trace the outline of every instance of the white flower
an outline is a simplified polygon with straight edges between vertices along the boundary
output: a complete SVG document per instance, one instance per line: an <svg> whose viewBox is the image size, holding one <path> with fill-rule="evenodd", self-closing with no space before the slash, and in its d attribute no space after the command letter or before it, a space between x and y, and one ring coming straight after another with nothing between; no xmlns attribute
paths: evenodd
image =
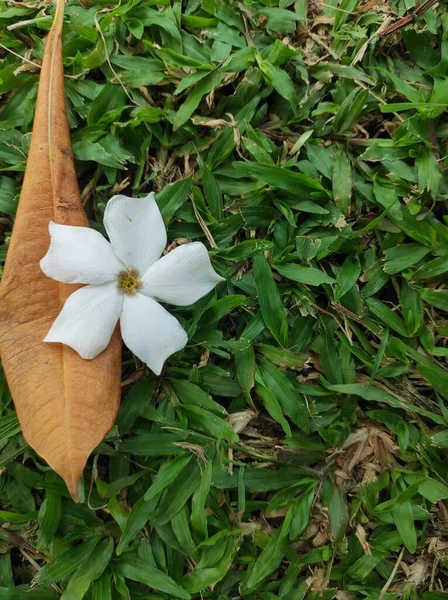
<svg viewBox="0 0 448 600"><path fill-rule="evenodd" d="M167 242L166 229L152 192L144 199L130 198L122 195L114 196L107 205L103 221L111 243L98 232L90 228L62 225L50 222L51 246L39 265L47 276L60 282L88 284L74 292L68 299L43 341L63 343L73 348L83 359L93 359L107 347L119 319L122 337L127 347L158 375L166 359L172 354L184 348L187 342L187 336L180 323L161 306L157 301L182 306L190 305L212 290L222 279L213 269L205 246L198 242L182 245L160 258Z"/></svg>

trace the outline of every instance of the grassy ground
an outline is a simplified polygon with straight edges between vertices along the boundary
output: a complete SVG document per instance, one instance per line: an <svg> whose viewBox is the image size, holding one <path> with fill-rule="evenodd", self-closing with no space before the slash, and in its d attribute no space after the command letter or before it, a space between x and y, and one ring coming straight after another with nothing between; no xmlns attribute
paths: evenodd
<svg viewBox="0 0 448 600"><path fill-rule="evenodd" d="M59 478L25 445L4 380L1 384L0 451L0 600L151 600L182 598L270 600L447 599L448 578L448 469L445 459L448 446L447 292L442 286L448 267L447 177L448 21L443 5L429 10L406 29L381 38L375 32L414 8L414 1L317 0L188 0L122 0L121 4L89 0L67 4L64 47L69 118L82 195L93 226L100 229L106 200L116 192L138 195L156 189L171 240L200 239L208 243L215 267L228 283L178 316L189 330L188 348L170 360L161 379L149 374L125 351L123 365L124 398L118 421L85 470L85 502L75 506ZM0 256L5 258L29 143L43 41L52 19L51 3L10 1L0 5L0 168Z"/></svg>

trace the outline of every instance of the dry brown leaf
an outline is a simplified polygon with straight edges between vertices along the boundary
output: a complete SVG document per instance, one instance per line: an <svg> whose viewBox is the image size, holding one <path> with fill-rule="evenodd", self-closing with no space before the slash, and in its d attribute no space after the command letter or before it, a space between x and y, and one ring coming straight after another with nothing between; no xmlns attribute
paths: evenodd
<svg viewBox="0 0 448 600"><path fill-rule="evenodd" d="M88 221L82 207L73 162L65 104L61 33L63 20L64 0L58 0L55 20L47 40L40 81L32 139L22 191L0 290L0 349L3 365L25 438L30 445L63 477L73 498L78 500L81 475L88 457L114 423L119 404L121 360L121 343L118 327L108 348L96 360L86 361L67 346L42 342L67 297L79 286L60 284L44 276L38 263L48 250L50 242L48 227L50 220L63 224L88 226Z"/></svg>
<svg viewBox="0 0 448 600"><path fill-rule="evenodd" d="M362 547L365 554L370 556L372 554L370 545L367 540L365 528L360 524L357 524L355 534Z"/></svg>
<svg viewBox="0 0 448 600"><path fill-rule="evenodd" d="M320 591L326 589L327 585L325 569L321 567L316 567L312 570L312 574L306 579L306 583L311 590L316 591Z"/></svg>
<svg viewBox="0 0 448 600"><path fill-rule="evenodd" d="M427 580L431 574L431 563L420 557L413 562L412 562L407 570L406 579L404 587L409 589L412 588L418 588L422 586Z"/></svg>

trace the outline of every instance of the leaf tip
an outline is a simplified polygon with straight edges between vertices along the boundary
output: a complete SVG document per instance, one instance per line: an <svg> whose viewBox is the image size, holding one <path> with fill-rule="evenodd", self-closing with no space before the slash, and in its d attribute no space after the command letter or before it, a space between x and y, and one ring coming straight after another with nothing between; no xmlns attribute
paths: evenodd
<svg viewBox="0 0 448 600"><path fill-rule="evenodd" d="M81 475L79 474L76 478L72 478L68 479L64 478L66 484L69 492L74 502L77 503L81 502L83 495L83 488L82 484Z"/></svg>

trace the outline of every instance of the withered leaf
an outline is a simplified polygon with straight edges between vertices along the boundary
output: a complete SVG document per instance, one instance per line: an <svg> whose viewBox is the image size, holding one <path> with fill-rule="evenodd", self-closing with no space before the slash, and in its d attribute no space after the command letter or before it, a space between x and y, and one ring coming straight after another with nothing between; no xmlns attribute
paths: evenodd
<svg viewBox="0 0 448 600"><path fill-rule="evenodd" d="M3 365L24 435L27 441L64 479L74 499L78 500L81 475L88 457L114 423L119 404L121 352L121 339L117 329L107 349L94 360L88 362L67 346L42 342L68 296L79 286L60 284L46 277L40 269L39 262L48 250L50 241L48 227L50 221L77 226L89 226L82 206L73 162L65 102L61 35L63 20L64 0L58 0L55 20L48 37L42 66L32 139L19 205L0 289L0 351Z"/></svg>

